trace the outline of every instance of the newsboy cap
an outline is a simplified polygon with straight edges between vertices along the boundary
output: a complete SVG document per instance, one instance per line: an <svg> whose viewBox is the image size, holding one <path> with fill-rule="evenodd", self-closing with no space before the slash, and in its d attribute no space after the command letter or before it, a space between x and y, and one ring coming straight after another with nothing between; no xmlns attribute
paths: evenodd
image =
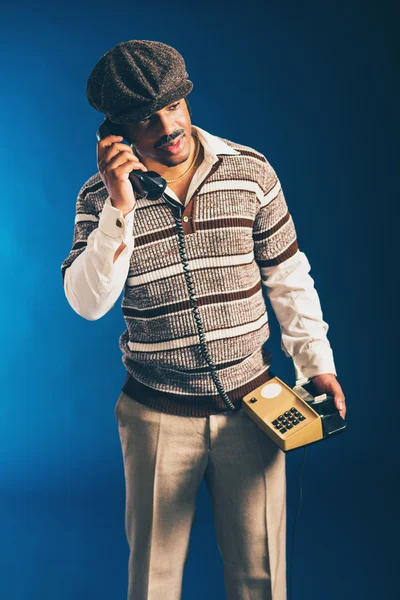
<svg viewBox="0 0 400 600"><path fill-rule="evenodd" d="M161 42L144 40L132 40L119 43L113 48L106 52L93 69L87 81L86 94L90 105L107 116L114 123L118 124L139 121L175 101L188 95L193 87L193 83L189 80L183 57L177 50L170 46Z"/></svg>

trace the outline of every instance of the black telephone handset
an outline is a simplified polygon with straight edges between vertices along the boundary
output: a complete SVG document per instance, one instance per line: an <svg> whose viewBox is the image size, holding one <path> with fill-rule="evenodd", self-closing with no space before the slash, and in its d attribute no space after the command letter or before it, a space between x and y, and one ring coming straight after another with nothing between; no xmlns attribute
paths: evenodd
<svg viewBox="0 0 400 600"><path fill-rule="evenodd" d="M167 185L167 181L154 171L148 171L134 170L129 173L129 178L132 184L134 191L142 197L152 200L156 200L161 197L164 192ZM106 117L96 132L96 136L98 141L109 135L119 135L123 136L121 129L118 124L113 123Z"/></svg>

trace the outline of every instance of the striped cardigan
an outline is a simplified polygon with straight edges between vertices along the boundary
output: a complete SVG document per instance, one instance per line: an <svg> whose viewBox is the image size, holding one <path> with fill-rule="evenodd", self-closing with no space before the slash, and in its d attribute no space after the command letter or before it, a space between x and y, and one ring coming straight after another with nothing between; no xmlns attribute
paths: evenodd
<svg viewBox="0 0 400 600"><path fill-rule="evenodd" d="M272 377L270 370L271 356L265 346L270 334L266 304L262 291L261 269L281 264L299 252L295 228L277 175L263 154L249 147L217 137L225 151L218 152L218 160L187 203L182 214L187 256L209 351L227 395L234 404L240 404L242 397ZM118 338L127 375L122 390L138 401L158 410L176 415L199 416L227 412L227 406L219 395L200 350L197 330L178 249L177 229L171 209L162 198L153 202L137 197L132 230L134 242L121 305L127 329ZM76 220L72 249L62 264L62 274L85 249L88 236L98 225L98 218L109 194L97 172L82 187L77 200L77 214L94 215L90 220Z"/></svg>

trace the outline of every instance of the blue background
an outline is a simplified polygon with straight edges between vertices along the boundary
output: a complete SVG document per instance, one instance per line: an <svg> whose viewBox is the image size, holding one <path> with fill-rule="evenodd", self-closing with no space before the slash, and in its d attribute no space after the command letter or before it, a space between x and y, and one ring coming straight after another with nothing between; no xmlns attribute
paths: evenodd
<svg viewBox="0 0 400 600"><path fill-rule="evenodd" d="M394 261L398 191L398 99L396 85L395 4L356 2L247 2L241 8L204 1L195 5L175 2L113 3L98 2L39 3L17 2L2 10L2 94L0 98L3 217L1 221L2 329L0 448L0 597L5 600L117 600L126 598L128 549L124 529L124 478L119 438L113 411L125 377L117 338L125 328L120 303L99 321L87 322L72 311L64 295L60 267L71 246L77 193L84 182L97 171L95 132L103 117L88 104L85 93L86 80L98 59L117 42L133 39L152 39L171 44L183 54L194 88L190 96L194 123L215 134L263 151L279 175L297 230L300 248L308 255L333 347L339 380L347 397L348 427L344 434L308 448L302 479L303 498L293 548L293 600L390 599L397 588L398 497L395 490L399 474L396 433L398 306L396 265ZM183 600L224 599L222 561L218 553L208 495L202 482L183 584ZM288 571L295 517L299 502L299 472L303 450L287 454L288 494ZM269 344L275 374L294 384L293 364L280 349L279 329L271 309L272 335Z"/></svg>

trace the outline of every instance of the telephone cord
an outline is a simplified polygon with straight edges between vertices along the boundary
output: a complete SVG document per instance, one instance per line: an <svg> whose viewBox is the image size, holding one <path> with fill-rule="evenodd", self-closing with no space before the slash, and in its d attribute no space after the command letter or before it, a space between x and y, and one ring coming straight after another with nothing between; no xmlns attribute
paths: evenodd
<svg viewBox="0 0 400 600"><path fill-rule="evenodd" d="M181 221L181 208L174 203L170 204L164 194L164 198L173 208L173 214L175 219L178 235L178 247L183 268L193 314L197 327L201 352L210 369L210 373L216 387L221 397L230 411L235 412L239 410L240 406L235 406L230 400L223 387L207 347L205 333L199 312L198 306L191 274L189 270L189 265L186 252L186 248L183 229Z"/></svg>

